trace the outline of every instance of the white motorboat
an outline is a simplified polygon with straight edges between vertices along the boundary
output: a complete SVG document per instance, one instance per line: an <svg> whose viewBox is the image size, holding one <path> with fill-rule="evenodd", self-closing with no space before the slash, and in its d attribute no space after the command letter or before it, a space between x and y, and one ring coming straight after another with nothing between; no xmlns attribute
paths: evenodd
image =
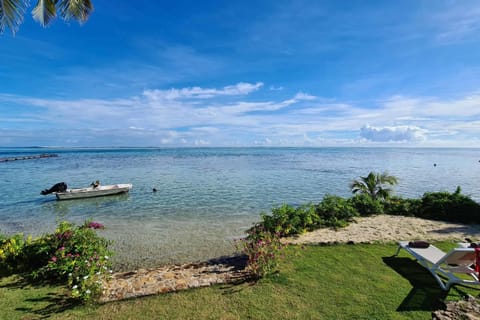
<svg viewBox="0 0 480 320"><path fill-rule="evenodd" d="M58 200L78 199L96 197L114 195L123 193L127 193L133 186L132 184L116 184L114 185L106 185L92 186L84 188L77 188L67 189L63 192L54 192Z"/></svg>
<svg viewBox="0 0 480 320"><path fill-rule="evenodd" d="M59 182L49 189L48 188L39 193L45 195L52 193L56 195L58 200L77 199L90 198L97 197L108 196L116 194L128 192L132 188L132 184L128 183L107 185L105 186L99 184L101 183L98 180L90 185L91 186L86 188L68 189L66 182Z"/></svg>

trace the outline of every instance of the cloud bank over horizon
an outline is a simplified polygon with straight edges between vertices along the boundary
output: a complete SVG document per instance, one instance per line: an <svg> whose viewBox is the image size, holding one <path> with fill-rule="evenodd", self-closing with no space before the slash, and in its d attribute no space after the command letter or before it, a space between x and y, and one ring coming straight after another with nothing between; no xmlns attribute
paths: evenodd
<svg viewBox="0 0 480 320"><path fill-rule="evenodd" d="M194 87L144 90L140 95L119 99L45 99L12 95L0 95L0 103L10 105L16 116L1 115L0 120L3 125L0 137L0 146L24 146L28 145L57 146L151 146L155 147L170 146L386 146L478 146L478 140L465 138L471 136L480 136L480 112L473 107L480 104L480 95L470 95L454 100L443 101L439 99L403 97L398 95L371 103L367 106L322 98L303 92L299 92L283 99L274 100L263 98L263 91L268 91L263 82L248 83L241 82L217 88ZM452 121L453 117L462 121Z"/></svg>
<svg viewBox="0 0 480 320"><path fill-rule="evenodd" d="M418 127L412 126L406 126L388 127L378 128L367 125L360 129L360 136L370 141L379 142L414 142L423 141L427 138L425 135L426 131Z"/></svg>

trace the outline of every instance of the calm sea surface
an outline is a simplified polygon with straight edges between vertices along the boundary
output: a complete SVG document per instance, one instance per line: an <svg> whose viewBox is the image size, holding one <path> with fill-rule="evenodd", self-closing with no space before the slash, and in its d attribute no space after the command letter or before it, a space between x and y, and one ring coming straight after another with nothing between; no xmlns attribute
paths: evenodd
<svg viewBox="0 0 480 320"><path fill-rule="evenodd" d="M464 192L480 202L480 149L411 149L389 148L241 148L135 149L90 149L0 148L0 157L6 157L47 153L56 153L59 157L0 163L0 232L9 234L20 232L37 235L53 231L57 222L64 220L81 223L88 218L104 223L108 229L100 233L114 241L116 268L150 267L165 263L198 261L232 253L234 249L233 240L243 236L246 229L259 219L260 213L282 203L297 205L313 201L318 203L326 193L350 197L349 183L354 179L371 171L387 171L400 179L395 194L408 197L418 197L428 191L454 191L459 184ZM53 196L41 196L40 191L62 181L73 187L88 186L93 180L100 180L103 184L132 183L134 187L129 194L109 197L80 200L56 201Z"/></svg>

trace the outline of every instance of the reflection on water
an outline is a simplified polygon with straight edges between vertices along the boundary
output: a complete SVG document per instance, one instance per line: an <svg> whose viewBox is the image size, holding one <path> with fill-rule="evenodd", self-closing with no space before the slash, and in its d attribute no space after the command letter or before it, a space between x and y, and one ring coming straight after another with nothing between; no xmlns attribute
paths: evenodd
<svg viewBox="0 0 480 320"><path fill-rule="evenodd" d="M50 202L55 199L47 199L37 198L39 199L35 199L19 201L11 203L11 205L16 206L28 205L35 204L40 204L38 205L48 202Z"/></svg>
<svg viewBox="0 0 480 320"><path fill-rule="evenodd" d="M92 216L96 212L101 211L107 214L111 214L115 212L115 209L121 207L123 201L128 201L129 197L128 193L124 194L106 196L81 199L64 200L60 201L53 199L55 201L44 201L42 210L53 212L57 218L57 220L64 220L78 216L84 216L86 212L91 212Z"/></svg>

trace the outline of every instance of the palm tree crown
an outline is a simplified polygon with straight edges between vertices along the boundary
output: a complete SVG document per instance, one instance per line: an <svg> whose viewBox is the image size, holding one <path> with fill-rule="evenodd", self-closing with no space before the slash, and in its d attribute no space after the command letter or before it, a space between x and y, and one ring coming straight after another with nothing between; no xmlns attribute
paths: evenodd
<svg viewBox="0 0 480 320"><path fill-rule="evenodd" d="M32 11L33 18L37 21L44 27L46 26L58 15L65 20L74 19L81 23L86 21L93 10L93 6L90 0L38 0ZM6 28L9 28L14 35L19 26L23 21L26 10L29 5L29 0L0 0L0 35L4 32Z"/></svg>
<svg viewBox="0 0 480 320"><path fill-rule="evenodd" d="M369 195L373 200L388 198L393 191L391 188L385 187L388 185L394 186L399 182L395 176L389 175L385 172L380 174L381 173L377 173L371 172L366 177L362 177L358 180L354 180L350 186L353 194L357 193Z"/></svg>

